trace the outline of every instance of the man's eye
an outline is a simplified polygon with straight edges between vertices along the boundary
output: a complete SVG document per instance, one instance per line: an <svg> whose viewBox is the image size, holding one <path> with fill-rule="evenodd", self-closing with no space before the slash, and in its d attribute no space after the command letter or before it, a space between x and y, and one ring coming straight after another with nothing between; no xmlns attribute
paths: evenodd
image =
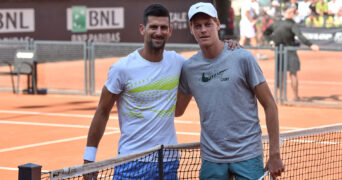
<svg viewBox="0 0 342 180"><path fill-rule="evenodd" d="M150 26L151 29L157 29L157 26Z"/></svg>

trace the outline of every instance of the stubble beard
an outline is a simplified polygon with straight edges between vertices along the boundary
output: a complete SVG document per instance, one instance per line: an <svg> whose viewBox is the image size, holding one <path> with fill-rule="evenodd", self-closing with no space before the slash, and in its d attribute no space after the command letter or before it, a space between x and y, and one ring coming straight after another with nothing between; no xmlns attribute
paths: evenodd
<svg viewBox="0 0 342 180"><path fill-rule="evenodd" d="M151 40L149 43L150 48L154 50L163 50L165 46L166 41L165 40L165 38L163 38L164 41L161 43L160 44L156 43L153 42L153 36Z"/></svg>

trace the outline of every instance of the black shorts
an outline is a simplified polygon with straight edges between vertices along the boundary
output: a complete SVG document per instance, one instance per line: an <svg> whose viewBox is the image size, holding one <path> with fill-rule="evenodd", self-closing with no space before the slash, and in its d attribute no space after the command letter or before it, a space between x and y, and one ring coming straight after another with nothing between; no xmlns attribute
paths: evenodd
<svg viewBox="0 0 342 180"><path fill-rule="evenodd" d="M300 63L299 58L296 51L288 51L287 69L287 71L288 71L292 73L295 73L300 70ZM284 70L280 69L280 61L279 63L280 58L280 54L278 54L278 72L282 72ZM282 62L283 67L284 66L284 62Z"/></svg>

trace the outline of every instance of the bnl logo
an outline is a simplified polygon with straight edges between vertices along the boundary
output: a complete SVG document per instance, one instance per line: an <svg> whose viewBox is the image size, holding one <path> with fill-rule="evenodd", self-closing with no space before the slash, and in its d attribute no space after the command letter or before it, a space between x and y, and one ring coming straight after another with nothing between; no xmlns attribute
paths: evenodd
<svg viewBox="0 0 342 180"><path fill-rule="evenodd" d="M68 22L67 28L73 32L85 32L88 30L92 30L97 29L95 30L106 29L120 29L124 28L124 8L122 7L108 8L88 8L85 6L75 6L70 9L67 10Z"/></svg>

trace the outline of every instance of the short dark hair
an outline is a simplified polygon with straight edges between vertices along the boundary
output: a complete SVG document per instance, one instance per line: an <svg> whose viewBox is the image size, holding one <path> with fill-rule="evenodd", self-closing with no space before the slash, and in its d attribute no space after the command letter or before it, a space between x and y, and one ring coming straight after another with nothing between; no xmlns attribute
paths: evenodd
<svg viewBox="0 0 342 180"><path fill-rule="evenodd" d="M160 4L152 4L148 6L144 11L143 20L143 24L146 25L148 16L167 17L168 17L170 21L170 17L168 9L167 9L163 6Z"/></svg>
<svg viewBox="0 0 342 180"><path fill-rule="evenodd" d="M295 8L295 6L289 3L285 3L282 8L282 12L284 12L288 10L288 9Z"/></svg>

